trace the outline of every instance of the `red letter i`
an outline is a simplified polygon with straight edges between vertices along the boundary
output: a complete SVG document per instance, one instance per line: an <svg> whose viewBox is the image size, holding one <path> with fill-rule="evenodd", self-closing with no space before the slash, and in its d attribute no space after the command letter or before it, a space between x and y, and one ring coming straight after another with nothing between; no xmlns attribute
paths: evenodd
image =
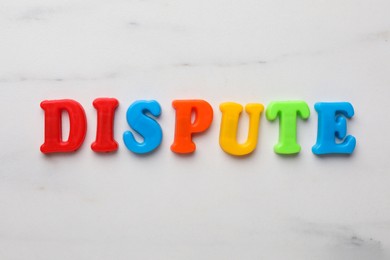
<svg viewBox="0 0 390 260"><path fill-rule="evenodd" d="M91 144L91 149L96 152L111 152L116 151L118 147L118 143L114 140L113 135L113 129L114 117L115 111L119 103L117 99L113 98L98 98L93 101L93 105L97 111L97 123L96 140Z"/></svg>

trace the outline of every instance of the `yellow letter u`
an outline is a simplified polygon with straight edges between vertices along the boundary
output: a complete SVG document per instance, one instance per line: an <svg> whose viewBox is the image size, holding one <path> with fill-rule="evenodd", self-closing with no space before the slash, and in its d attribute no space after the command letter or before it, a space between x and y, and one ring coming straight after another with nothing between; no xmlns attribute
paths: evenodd
<svg viewBox="0 0 390 260"><path fill-rule="evenodd" d="M219 142L221 147L226 153L239 156L246 155L254 151L256 147L258 138L258 132L261 112L264 110L264 106L262 104L252 103L246 105L245 108L246 113L249 115L249 122L248 137L245 143L241 144L237 143L237 133L239 117L243 109L243 108L240 104L232 102L226 102L219 105L222 113L222 117L220 129L220 133Z"/></svg>

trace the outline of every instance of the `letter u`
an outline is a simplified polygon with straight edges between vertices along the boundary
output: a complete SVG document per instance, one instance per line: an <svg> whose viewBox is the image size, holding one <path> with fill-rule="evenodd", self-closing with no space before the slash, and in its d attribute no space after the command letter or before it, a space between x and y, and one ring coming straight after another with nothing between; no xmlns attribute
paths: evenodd
<svg viewBox="0 0 390 260"><path fill-rule="evenodd" d="M240 104L232 102L226 102L219 105L222 113L222 117L220 129L220 133L219 142L222 150L229 154L233 155L240 156L246 155L254 151L256 147L258 138L258 132L261 113L264 109L264 107L262 104L252 103L246 105L245 108L246 113L249 115L249 122L248 135L247 139L245 143L241 144L237 142L237 136L238 124L239 118L243 108Z"/></svg>

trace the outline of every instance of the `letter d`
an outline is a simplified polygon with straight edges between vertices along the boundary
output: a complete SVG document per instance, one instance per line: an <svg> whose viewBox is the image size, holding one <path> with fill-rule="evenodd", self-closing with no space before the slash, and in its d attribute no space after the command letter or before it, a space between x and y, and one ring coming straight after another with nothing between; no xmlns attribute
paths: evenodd
<svg viewBox="0 0 390 260"><path fill-rule="evenodd" d="M45 137L44 144L40 147L41 153L73 152L81 146L84 140L86 133L86 128L87 126L85 113L83 107L76 101L68 99L64 99L62 100L46 100L41 102L40 106L45 112ZM70 125L69 138L65 141L62 140L62 114L63 110L67 112L69 116Z"/></svg>

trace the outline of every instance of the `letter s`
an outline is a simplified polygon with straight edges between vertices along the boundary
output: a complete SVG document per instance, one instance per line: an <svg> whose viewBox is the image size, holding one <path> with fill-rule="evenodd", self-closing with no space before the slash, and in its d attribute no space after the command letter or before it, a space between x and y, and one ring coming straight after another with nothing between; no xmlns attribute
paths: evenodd
<svg viewBox="0 0 390 260"><path fill-rule="evenodd" d="M145 114L148 112L156 117L160 116L161 112L161 108L158 102L154 100L147 101L145 100L138 100L131 105L128 109L126 115L127 121L130 127L144 138L144 142L140 143L136 141L133 134L129 131L124 132L123 137L124 143L127 148L131 151L138 154L143 154L148 153L154 150L161 144L162 140L162 130L159 124L155 120Z"/></svg>

